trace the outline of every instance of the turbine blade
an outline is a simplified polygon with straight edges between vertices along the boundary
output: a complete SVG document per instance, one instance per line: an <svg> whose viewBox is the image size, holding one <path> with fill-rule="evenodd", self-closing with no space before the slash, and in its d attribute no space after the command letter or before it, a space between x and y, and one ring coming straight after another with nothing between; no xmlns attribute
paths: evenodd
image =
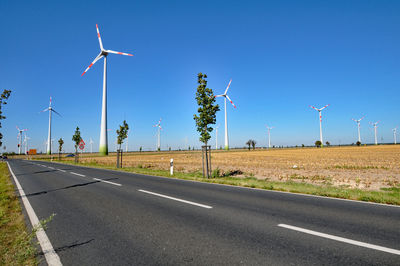
<svg viewBox="0 0 400 266"><path fill-rule="evenodd" d="M58 112L53 109L50 110L54 112L57 114L61 117L62 117Z"/></svg>
<svg viewBox="0 0 400 266"><path fill-rule="evenodd" d="M329 103L328 105L326 105L320 109L318 110L321 111L330 105Z"/></svg>
<svg viewBox="0 0 400 266"><path fill-rule="evenodd" d="M110 50L106 50L106 52L111 53L118 54L122 55L133 56L133 54L124 53Z"/></svg>
<svg viewBox="0 0 400 266"><path fill-rule="evenodd" d="M103 47L101 38L98 26L96 23L96 28L99 42L100 46L100 49L103 50Z"/></svg>
<svg viewBox="0 0 400 266"><path fill-rule="evenodd" d="M235 109L236 107L232 101L229 97L230 96L226 95L227 98L234 107Z"/></svg>
<svg viewBox="0 0 400 266"><path fill-rule="evenodd" d="M224 93L224 95L226 95L229 88L231 84L232 80L232 78L229 82L229 83Z"/></svg>
<svg viewBox="0 0 400 266"><path fill-rule="evenodd" d="M47 108L39 112L40 113L45 112L49 110L49 108Z"/></svg>
<svg viewBox="0 0 400 266"><path fill-rule="evenodd" d="M319 111L316 107L309 105L309 107L314 109L318 111Z"/></svg>
<svg viewBox="0 0 400 266"><path fill-rule="evenodd" d="M214 97L216 98L217 97L225 97L225 95L215 95Z"/></svg>
<svg viewBox="0 0 400 266"><path fill-rule="evenodd" d="M360 121L366 117L364 115L363 117L358 120Z"/></svg>
<svg viewBox="0 0 400 266"><path fill-rule="evenodd" d="M86 69L82 74L81 76L83 76L96 62L104 56L100 54L102 53L100 53L93 61Z"/></svg>

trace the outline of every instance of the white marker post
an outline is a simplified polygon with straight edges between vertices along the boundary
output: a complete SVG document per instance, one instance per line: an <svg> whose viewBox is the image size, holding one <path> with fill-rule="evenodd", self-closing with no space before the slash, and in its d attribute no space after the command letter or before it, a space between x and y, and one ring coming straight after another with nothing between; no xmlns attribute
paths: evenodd
<svg viewBox="0 0 400 266"><path fill-rule="evenodd" d="M172 177L173 173L173 160L171 157L170 162L170 174Z"/></svg>

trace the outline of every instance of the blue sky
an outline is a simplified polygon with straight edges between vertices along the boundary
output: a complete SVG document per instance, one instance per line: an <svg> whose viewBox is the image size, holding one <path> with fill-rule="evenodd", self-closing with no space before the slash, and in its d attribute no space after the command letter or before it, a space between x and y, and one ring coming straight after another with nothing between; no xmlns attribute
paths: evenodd
<svg viewBox="0 0 400 266"><path fill-rule="evenodd" d="M323 113L324 138L333 144L357 142L356 124L350 119L364 116L361 131L363 142L373 143L373 132L368 122L381 120L378 130L378 141L393 142L392 128L400 124L400 107L398 103L400 82L400 1L356 1L97 1L0 1L0 47L2 54L0 61L0 89L12 89L12 96L3 110L8 119L2 121L3 144L8 151L17 150L17 126L29 129L30 148L44 149L43 143L47 137L48 115L37 113L47 107L49 96L53 96L53 106L63 117L53 116L53 139L64 138L66 151L73 151L72 136L78 125L87 144L90 137L94 140L94 150L98 149L100 127L103 62L99 61L81 78L81 74L99 52L95 24L99 25L105 49L133 53L134 57L108 55L108 106L109 148L114 151L117 126L126 119L131 128L129 136L129 150L136 150L141 146L145 149L156 149L156 129L152 126L162 117L162 148L183 148L187 145L200 147L193 117L197 109L195 98L197 72L208 74L208 85L217 94L222 93L232 77L232 85L228 93L238 108L228 107L229 136L231 146L243 146L250 137L265 147L267 141L265 123L275 127L271 132L273 145L309 145L319 138L318 113L307 106L312 105L319 107L331 104ZM220 126L218 142L223 145L223 107L216 118ZM221 97L217 102L223 106Z"/></svg>

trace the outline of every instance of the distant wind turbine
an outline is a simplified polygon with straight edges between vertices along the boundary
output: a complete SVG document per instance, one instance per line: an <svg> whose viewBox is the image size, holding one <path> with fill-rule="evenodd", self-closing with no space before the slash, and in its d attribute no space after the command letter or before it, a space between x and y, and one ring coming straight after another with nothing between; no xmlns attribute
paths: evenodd
<svg viewBox="0 0 400 266"><path fill-rule="evenodd" d="M156 124L152 127L157 127L158 129L158 139L157 146L157 150L160 150L160 144L161 146L160 141L160 136L162 128L161 125L161 119L162 121L161 117L157 124Z"/></svg>
<svg viewBox="0 0 400 266"><path fill-rule="evenodd" d="M92 154L92 147L94 142L93 141L91 137L90 138L89 142L90 146L90 151Z"/></svg>
<svg viewBox="0 0 400 266"><path fill-rule="evenodd" d="M373 126L374 130L375 141L375 145L376 145L378 144L377 139L377 124L380 122L378 121L376 122L371 122L369 123Z"/></svg>
<svg viewBox="0 0 400 266"><path fill-rule="evenodd" d="M48 133L47 150L47 154L51 155L51 148L52 142L50 141L51 137L51 129L52 115L52 111L60 116L61 116L60 114L53 109L51 105L52 103L52 99L50 96L49 107L41 111L42 112L50 111L49 112L49 122Z"/></svg>
<svg viewBox="0 0 400 266"><path fill-rule="evenodd" d="M322 127L322 116L321 111L330 105L331 104L329 104L319 109L313 106L309 106L312 108L316 110L317 111L318 111L319 118L320 130L320 135L321 147L323 146L323 142Z"/></svg>
<svg viewBox="0 0 400 266"><path fill-rule="evenodd" d="M275 127L268 127L268 125L266 125L266 126L268 133L268 148L271 148L271 141L270 134L270 130L274 128Z"/></svg>
<svg viewBox="0 0 400 266"><path fill-rule="evenodd" d="M130 56L134 56L131 54L125 53L108 50L104 49L99 31L98 25L96 24L97 33L100 47L100 53L81 75L82 76L99 60L104 57L104 61L103 84L103 91L102 108L101 123L100 138L99 149L99 153L103 155L108 155L108 150L107 127L107 55L110 53Z"/></svg>
<svg viewBox="0 0 400 266"><path fill-rule="evenodd" d="M27 134L25 133L24 141L25 147L25 154L29 153L28 152L28 140L31 138L27 137Z"/></svg>
<svg viewBox="0 0 400 266"><path fill-rule="evenodd" d="M357 120L355 119L351 119L357 123L358 133L358 142L362 143L361 142L360 131L360 121L366 116L363 116L363 117Z"/></svg>
<svg viewBox="0 0 400 266"><path fill-rule="evenodd" d="M236 107L232 101L227 94L227 93L232 81L232 79L231 79L224 93L225 94L219 95L214 96L217 97L224 97L224 101L225 117L225 150L229 150L228 130L227 114L227 110L226 101L228 99L232 105L233 105L235 109Z"/></svg>
<svg viewBox="0 0 400 266"><path fill-rule="evenodd" d="M22 140L23 131L24 132L28 130L26 129L20 129L17 125L16 127L18 131L17 140L19 140L18 149L18 153L21 154Z"/></svg>
<svg viewBox="0 0 400 266"><path fill-rule="evenodd" d="M397 134L397 128L399 127L396 127L391 130L393 130L394 140L394 144L397 144L396 136Z"/></svg>

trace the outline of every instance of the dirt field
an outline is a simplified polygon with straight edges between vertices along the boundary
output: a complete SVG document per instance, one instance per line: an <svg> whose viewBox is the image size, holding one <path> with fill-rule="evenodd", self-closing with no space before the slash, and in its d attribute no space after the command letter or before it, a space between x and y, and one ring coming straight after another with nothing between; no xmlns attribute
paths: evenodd
<svg viewBox="0 0 400 266"><path fill-rule="evenodd" d="M337 186L356 188L356 187L371 190L378 190L382 187L390 187L400 184L400 145L379 145L381 146L353 147L335 147L319 149L315 148L279 149L249 151L245 150L222 151L212 152L212 169L219 168L223 174L235 171L244 172L240 176L253 176L260 179L306 182L316 184L331 184ZM170 161L173 157L176 171L189 172L201 170L202 164L200 151L170 152L134 153L124 154L124 166L128 166L168 170ZM115 165L115 154L105 157L91 156L87 154L81 160L87 162L93 162L110 165Z"/></svg>

